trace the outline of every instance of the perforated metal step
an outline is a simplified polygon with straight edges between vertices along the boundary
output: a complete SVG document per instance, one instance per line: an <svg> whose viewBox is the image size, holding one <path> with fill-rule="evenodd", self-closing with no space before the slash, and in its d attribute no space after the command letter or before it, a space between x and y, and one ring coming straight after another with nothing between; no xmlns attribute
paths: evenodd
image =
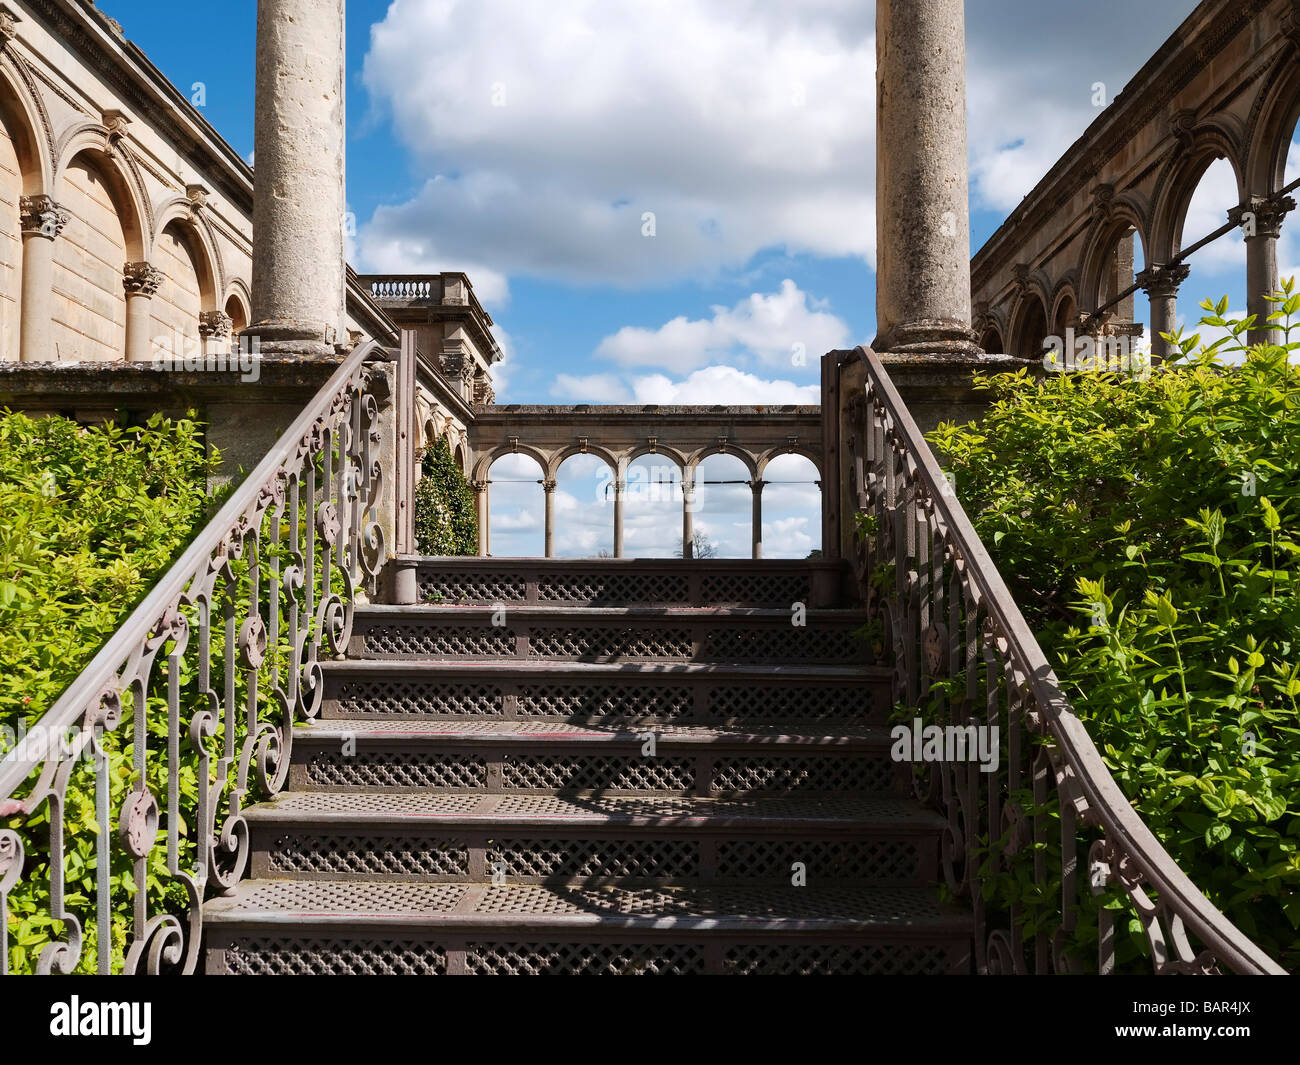
<svg viewBox="0 0 1300 1065"><path fill-rule="evenodd" d="M411 658L445 660L474 657L481 660L637 662L819 663L841 665L867 662L871 645L857 634L865 620L859 612L842 610L773 610L738 608L619 608L431 606L415 607L370 606L356 609L350 657L358 658Z"/></svg>
<svg viewBox="0 0 1300 1065"><path fill-rule="evenodd" d="M753 727L794 722L821 722L841 728L883 723L892 705L892 671L878 667L784 666L698 663L614 663L351 660L325 664L324 718L416 717L564 721L586 724L612 722Z"/></svg>

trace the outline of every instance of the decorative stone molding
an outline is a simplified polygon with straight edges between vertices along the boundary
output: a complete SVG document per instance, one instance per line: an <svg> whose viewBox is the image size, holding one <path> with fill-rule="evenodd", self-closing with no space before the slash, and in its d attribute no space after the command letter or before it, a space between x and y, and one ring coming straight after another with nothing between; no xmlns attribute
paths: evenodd
<svg viewBox="0 0 1300 1065"><path fill-rule="evenodd" d="M470 485L474 492L481 493L487 491L490 482L483 480L475 480L470 482Z"/></svg>
<svg viewBox="0 0 1300 1065"><path fill-rule="evenodd" d="M1240 205L1228 211L1228 220L1238 227L1246 229L1245 238L1248 241L1261 237L1276 239L1280 237L1282 225L1286 215L1295 210L1297 204L1294 198L1288 196L1276 198L1253 197L1248 205ZM1249 220L1245 217L1249 214L1253 217Z"/></svg>
<svg viewBox="0 0 1300 1065"><path fill-rule="evenodd" d="M1189 153L1194 145L1195 138L1196 112L1186 107L1175 112L1171 117L1170 121L1171 133L1177 143L1177 153L1182 154Z"/></svg>
<svg viewBox="0 0 1300 1065"><path fill-rule="evenodd" d="M210 191L204 184L186 184L186 196L189 201L191 212L197 216L207 205Z"/></svg>
<svg viewBox="0 0 1300 1065"><path fill-rule="evenodd" d="M1135 282L1149 297L1154 299L1175 297L1179 288L1189 275L1191 269L1187 264L1177 263L1175 264L1153 264L1136 275Z"/></svg>
<svg viewBox="0 0 1300 1065"><path fill-rule="evenodd" d="M34 196L24 196L20 198L20 229L24 236L42 236L52 240L59 235L72 217L68 211L49 196L42 194Z"/></svg>
<svg viewBox="0 0 1300 1065"><path fill-rule="evenodd" d="M547 478L542 481L543 490L548 494L554 493L558 484L557 480L552 478Z"/></svg>
<svg viewBox="0 0 1300 1065"><path fill-rule="evenodd" d="M1300 48L1300 0L1292 0L1292 7L1281 15L1281 24L1283 33L1290 42L1294 48Z"/></svg>
<svg viewBox="0 0 1300 1065"><path fill-rule="evenodd" d="M1093 201L1092 212L1094 219L1105 220L1109 218L1112 209L1115 193L1114 185L1108 183L1101 183L1093 190Z"/></svg>
<svg viewBox="0 0 1300 1065"><path fill-rule="evenodd" d="M102 122L106 130L106 154L113 156L127 136L127 127L132 119L119 109L109 109L102 112Z"/></svg>
<svg viewBox="0 0 1300 1065"><path fill-rule="evenodd" d="M127 297L138 296L151 297L156 294L166 276L162 271L147 262L137 262L125 264L123 282Z"/></svg>
<svg viewBox="0 0 1300 1065"><path fill-rule="evenodd" d="M17 34L17 24L22 21L21 16L16 13L9 4L0 4L0 48L7 47Z"/></svg>
<svg viewBox="0 0 1300 1065"><path fill-rule="evenodd" d="M219 339L230 335L233 327L233 319L221 311L212 311L210 312L201 312L199 319L199 332L201 337Z"/></svg>

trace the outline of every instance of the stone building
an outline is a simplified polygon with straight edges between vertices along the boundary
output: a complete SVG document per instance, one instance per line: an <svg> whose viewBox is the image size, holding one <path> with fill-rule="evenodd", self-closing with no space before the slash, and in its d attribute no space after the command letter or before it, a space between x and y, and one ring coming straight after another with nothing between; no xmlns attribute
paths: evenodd
<svg viewBox="0 0 1300 1065"><path fill-rule="evenodd" d="M253 169L208 123L199 109L124 36L122 27L87 0L6 0L0 4L0 405L59 410L86 419L197 405L210 417L217 442L233 466L255 460L273 432L318 386L330 365L267 363L255 389L239 388L228 375L159 371L155 361L239 352L240 336L252 321ZM491 400L490 365L500 357L487 316L461 273L412 279L422 291L379 277L361 279L347 272L346 341L373 338L395 345L399 323L423 316L418 425L422 444L443 435L465 463L472 403Z"/></svg>

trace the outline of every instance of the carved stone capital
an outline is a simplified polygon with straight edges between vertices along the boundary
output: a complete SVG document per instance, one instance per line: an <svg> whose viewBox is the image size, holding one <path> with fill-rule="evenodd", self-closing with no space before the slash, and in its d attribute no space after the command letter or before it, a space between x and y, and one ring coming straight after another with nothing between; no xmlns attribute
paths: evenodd
<svg viewBox="0 0 1300 1065"><path fill-rule="evenodd" d="M161 270L146 262L135 262L125 264L123 282L127 297L136 296L151 297L156 294L165 276Z"/></svg>
<svg viewBox="0 0 1300 1065"><path fill-rule="evenodd" d="M44 194L33 196L24 196L20 198L20 227L23 235L42 236L52 240L59 235L70 219L70 213L50 197Z"/></svg>
<svg viewBox="0 0 1300 1065"><path fill-rule="evenodd" d="M1153 264L1136 275L1135 282L1151 298L1171 298L1176 296L1178 289L1190 274L1190 267L1185 264Z"/></svg>
<svg viewBox="0 0 1300 1065"><path fill-rule="evenodd" d="M17 31L17 24L23 20L8 4L0 4L0 49L6 46L15 38Z"/></svg>
<svg viewBox="0 0 1300 1065"><path fill-rule="evenodd" d="M1289 196L1276 198L1253 197L1248 205L1239 205L1228 212L1228 220L1243 230L1244 238L1248 241L1261 237L1277 239L1280 235L1285 216L1296 208L1296 200Z"/></svg>
<svg viewBox="0 0 1300 1065"><path fill-rule="evenodd" d="M189 201L192 213L197 214L207 206L209 190L206 186L199 184L187 184L186 189L186 196Z"/></svg>
<svg viewBox="0 0 1300 1065"><path fill-rule="evenodd" d="M543 490L548 494L552 494L556 489L558 484L557 479L547 478L542 481Z"/></svg>
<svg viewBox="0 0 1300 1065"><path fill-rule="evenodd" d="M208 338L222 338L230 335L233 327L233 319L221 311L212 311L210 312L201 312L199 319L199 332L201 337Z"/></svg>
<svg viewBox="0 0 1300 1065"><path fill-rule="evenodd" d="M487 489L490 482L483 480L477 480L470 482L472 489L477 493L484 493Z"/></svg>

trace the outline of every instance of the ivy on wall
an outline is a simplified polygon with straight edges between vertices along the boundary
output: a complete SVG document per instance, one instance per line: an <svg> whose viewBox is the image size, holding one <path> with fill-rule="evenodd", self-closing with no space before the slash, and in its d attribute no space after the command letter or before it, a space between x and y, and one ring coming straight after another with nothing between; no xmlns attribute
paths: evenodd
<svg viewBox="0 0 1300 1065"><path fill-rule="evenodd" d="M468 481L457 464L445 439L439 439L422 456L422 475L415 492L415 530L418 551L423 555L444 556L464 556L478 554L478 523L474 495Z"/></svg>

